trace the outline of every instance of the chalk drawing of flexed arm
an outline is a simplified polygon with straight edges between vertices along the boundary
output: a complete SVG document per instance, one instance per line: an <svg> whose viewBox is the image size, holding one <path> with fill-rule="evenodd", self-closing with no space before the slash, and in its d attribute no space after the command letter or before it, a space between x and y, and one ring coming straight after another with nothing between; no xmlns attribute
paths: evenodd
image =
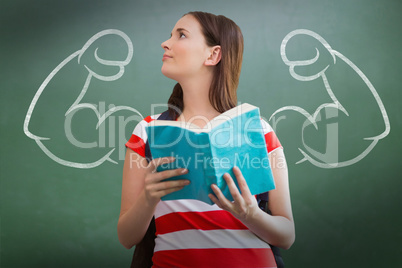
<svg viewBox="0 0 402 268"><path fill-rule="evenodd" d="M29 138L33 139L48 157L62 165L78 168L92 168L98 166L106 161L117 163L109 157L115 149L111 149L103 155L101 155L95 160L91 160L85 163L80 163L70 160L63 159L46 146L46 141L49 141L53 138L36 135L29 130L31 120L35 109L39 100L45 91L54 90L50 85L53 79L57 80L57 77L62 75L63 71L69 65L74 63L87 71L87 75L83 82L82 88L75 90L67 89L72 92L80 92L73 99L72 103L68 104L65 100L59 100L68 107L64 115L67 118L71 118L73 114L80 110L88 109L96 115L97 121L95 125L96 130L112 114L122 110L127 110L137 114L142 117L140 113L135 109L127 106L116 106L106 111L100 112L95 104L82 102L82 101L88 90L93 79L107 82L117 80L124 74L125 66L130 62L133 55L133 46L131 41L127 35L121 31L114 29L108 29L100 32L91 37L83 46L82 48L73 53L62 61L45 79L37 91L28 109L24 122L23 128L24 132ZM109 73L111 68L115 73L110 74L100 74L81 62L82 57L88 53L93 47L95 42L102 39L105 36L116 36L123 39L127 46L127 54L125 60L110 60L102 59L98 54L98 46L94 51L93 55L97 63L108 68ZM76 77L70 77L71 81L77 79ZM64 120L60 120L62 125Z"/></svg>
<svg viewBox="0 0 402 268"><path fill-rule="evenodd" d="M308 113L304 108L297 106L286 106L277 110L271 115L270 120L283 111L294 111L303 115L306 119L302 128L303 148L298 148L304 157L296 163L307 161L320 168L331 168L349 166L361 160L373 149L380 139L382 139L388 135L390 131L390 123L384 106L379 95L372 84L362 71L351 61L341 53L331 48L327 41L315 32L304 29L297 29L286 35L281 44L280 51L283 62L289 66L290 75L295 79L303 82L307 81L320 80L331 101L320 105L313 114ZM308 146L304 139L304 131L305 127L311 125L318 129L317 122L321 120L320 111L325 110L331 111L336 113L340 112L346 116L349 116L349 112L337 98L328 80L326 72L335 66L337 59L345 63L362 80L373 97L380 111L385 127L384 131L375 136L362 138L364 140L369 141L369 145L356 156L345 161L337 161L338 151L337 135L332 135L333 139L328 138L331 136L327 134L327 150L325 153L320 153ZM329 53L333 62L312 75L301 75L296 72L296 68L301 68L310 66L317 62L320 56L319 50L315 47L316 55L314 58L306 60L296 60L292 61L288 59L286 48L289 40L297 36L309 36L318 40ZM332 154L336 156L335 158L327 157ZM327 133L331 132L331 129L327 128Z"/></svg>

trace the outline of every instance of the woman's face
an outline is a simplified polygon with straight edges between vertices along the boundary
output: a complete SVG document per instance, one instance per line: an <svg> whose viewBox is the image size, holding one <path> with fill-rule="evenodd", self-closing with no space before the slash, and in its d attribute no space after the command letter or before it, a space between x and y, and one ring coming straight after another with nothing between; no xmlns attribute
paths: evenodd
<svg viewBox="0 0 402 268"><path fill-rule="evenodd" d="M202 74L206 67L204 64L211 52L201 31L201 27L197 20L192 15L184 15L176 24L171 34L171 38L162 43L161 45L165 52L163 58L162 73L166 76L179 82L183 79L190 78L196 75Z"/></svg>

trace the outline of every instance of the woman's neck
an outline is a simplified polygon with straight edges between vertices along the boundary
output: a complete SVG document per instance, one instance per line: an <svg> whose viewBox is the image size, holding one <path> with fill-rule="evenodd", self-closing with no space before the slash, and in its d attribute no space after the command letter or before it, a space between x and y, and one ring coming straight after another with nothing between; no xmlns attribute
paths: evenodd
<svg viewBox="0 0 402 268"><path fill-rule="evenodd" d="M191 122L201 127L202 127L212 119L220 114L211 104L209 98L209 91L212 79L212 75L208 77L203 76L202 79L193 79L180 83L183 91L183 100L184 108L178 120L182 121Z"/></svg>

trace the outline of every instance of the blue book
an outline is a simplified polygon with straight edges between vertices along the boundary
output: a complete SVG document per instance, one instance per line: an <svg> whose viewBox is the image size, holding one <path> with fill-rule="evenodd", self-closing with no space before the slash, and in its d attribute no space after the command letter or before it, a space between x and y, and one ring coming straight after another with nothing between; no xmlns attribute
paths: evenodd
<svg viewBox="0 0 402 268"><path fill-rule="evenodd" d="M153 120L146 128L150 148L153 158L172 156L176 158L174 162L159 166L157 171L178 168L186 168L190 171L185 175L169 178L169 180L182 179L187 179L192 182L179 191L164 196L161 200L196 199L213 205L207 194L212 193L211 184L216 184L229 200L233 200L223 176L226 173L230 173L237 186L237 181L232 171L233 166L239 167L247 183L251 193L255 195L274 189L275 185L270 165L258 107L245 103L223 113L211 120L203 129L194 124L178 121Z"/></svg>

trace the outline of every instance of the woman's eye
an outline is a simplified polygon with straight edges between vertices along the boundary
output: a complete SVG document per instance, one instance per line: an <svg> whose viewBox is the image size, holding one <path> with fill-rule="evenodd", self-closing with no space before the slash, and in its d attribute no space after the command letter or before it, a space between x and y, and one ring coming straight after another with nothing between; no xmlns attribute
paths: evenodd
<svg viewBox="0 0 402 268"><path fill-rule="evenodd" d="M183 33L179 33L179 37L181 38L185 38L187 36Z"/></svg>

